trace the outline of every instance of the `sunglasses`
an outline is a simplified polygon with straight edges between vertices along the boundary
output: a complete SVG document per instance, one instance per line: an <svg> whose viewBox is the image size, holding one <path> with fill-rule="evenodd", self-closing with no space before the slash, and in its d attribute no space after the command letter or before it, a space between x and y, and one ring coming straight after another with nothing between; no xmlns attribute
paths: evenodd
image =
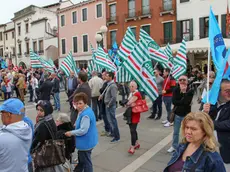
<svg viewBox="0 0 230 172"><path fill-rule="evenodd" d="M183 82L187 81L187 79L179 79L179 82Z"/></svg>

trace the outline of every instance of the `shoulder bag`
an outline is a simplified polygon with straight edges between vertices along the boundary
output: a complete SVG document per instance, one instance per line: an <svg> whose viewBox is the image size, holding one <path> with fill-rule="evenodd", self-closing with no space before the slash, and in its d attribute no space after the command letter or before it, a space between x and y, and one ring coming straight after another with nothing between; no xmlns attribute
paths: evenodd
<svg viewBox="0 0 230 172"><path fill-rule="evenodd" d="M44 123L48 130L51 135L52 139L48 140L46 140L44 144L43 144L32 153L33 160L33 164L35 168L45 168L54 166L62 164L64 164L66 160L65 155L65 145L64 140L55 140L56 138L53 131L52 132L52 128L50 128L50 124L48 122L44 122Z"/></svg>
<svg viewBox="0 0 230 172"><path fill-rule="evenodd" d="M135 113L140 113L147 112L149 108L148 107L146 101L147 100L137 100L137 101L133 103L135 104L132 108L132 112Z"/></svg>

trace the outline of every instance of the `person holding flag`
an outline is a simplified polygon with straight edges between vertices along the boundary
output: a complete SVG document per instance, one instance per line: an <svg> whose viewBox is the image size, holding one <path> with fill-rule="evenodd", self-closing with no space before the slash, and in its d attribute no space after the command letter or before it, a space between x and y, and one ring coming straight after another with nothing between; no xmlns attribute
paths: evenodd
<svg viewBox="0 0 230 172"><path fill-rule="evenodd" d="M227 61L229 57L229 51L227 52L221 32L214 14L210 8L209 25L209 37L211 50L212 54L212 58L215 66L217 70L217 76L214 82L210 91L208 91L206 97L202 100L205 104L204 105L203 111L210 115L214 122L214 128L216 132L217 139L221 146L220 149L220 153L225 165L227 171L230 171L230 131L230 82L229 78L230 74L230 70L229 65ZM210 62L210 55L209 60ZM207 86L208 88L208 83Z"/></svg>

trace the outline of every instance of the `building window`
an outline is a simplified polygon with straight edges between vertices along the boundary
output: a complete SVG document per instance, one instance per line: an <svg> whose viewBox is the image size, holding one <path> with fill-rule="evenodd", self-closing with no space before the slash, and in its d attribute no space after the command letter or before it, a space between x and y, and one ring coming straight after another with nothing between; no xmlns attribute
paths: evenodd
<svg viewBox="0 0 230 172"><path fill-rule="evenodd" d="M21 34L21 26L18 26L18 36L22 35Z"/></svg>
<svg viewBox="0 0 230 172"><path fill-rule="evenodd" d="M66 54L66 44L65 39L63 39L61 40L62 54Z"/></svg>
<svg viewBox="0 0 230 172"><path fill-rule="evenodd" d="M102 16L102 4L98 4L97 6L96 4L96 12L97 18L103 17Z"/></svg>
<svg viewBox="0 0 230 172"><path fill-rule="evenodd" d="M27 40L26 45L26 54L29 54L29 42Z"/></svg>
<svg viewBox="0 0 230 172"><path fill-rule="evenodd" d="M131 29L136 39L136 27L132 27Z"/></svg>
<svg viewBox="0 0 230 172"><path fill-rule="evenodd" d="M82 9L82 21L87 21L87 8L83 8L85 9Z"/></svg>
<svg viewBox="0 0 230 172"><path fill-rule="evenodd" d="M163 0L163 9L166 11L172 10L172 0Z"/></svg>
<svg viewBox="0 0 230 172"><path fill-rule="evenodd" d="M110 36L111 44L111 48L114 43L115 41L116 43L116 35L117 31L110 31Z"/></svg>
<svg viewBox="0 0 230 172"><path fill-rule="evenodd" d="M169 23L164 23L164 44L171 43L172 41L172 22L167 22Z"/></svg>
<svg viewBox="0 0 230 172"><path fill-rule="evenodd" d="M72 13L72 23L75 24L77 23L77 12L75 11L73 12Z"/></svg>
<svg viewBox="0 0 230 172"><path fill-rule="evenodd" d="M180 0L180 3L189 2L189 0Z"/></svg>
<svg viewBox="0 0 230 172"><path fill-rule="evenodd" d="M78 52L78 48L77 37L73 37L73 52L76 53Z"/></svg>
<svg viewBox="0 0 230 172"><path fill-rule="evenodd" d="M26 32L27 34L29 31L29 24L27 23L25 24Z"/></svg>
<svg viewBox="0 0 230 172"><path fill-rule="evenodd" d="M83 35L83 52L88 52L88 35Z"/></svg>
<svg viewBox="0 0 230 172"><path fill-rule="evenodd" d="M0 56L3 57L3 48L0 48Z"/></svg>
<svg viewBox="0 0 230 172"><path fill-rule="evenodd" d="M8 40L8 34L6 32L5 37L5 39Z"/></svg>
<svg viewBox="0 0 230 172"><path fill-rule="evenodd" d="M150 35L150 25L144 25L146 26L142 26L142 28L144 31Z"/></svg>
<svg viewBox="0 0 230 172"><path fill-rule="evenodd" d="M14 32L12 32L12 39L14 39Z"/></svg>
<svg viewBox="0 0 230 172"><path fill-rule="evenodd" d="M186 41L189 41L190 39L190 21L188 20L184 20L186 21L182 21L182 37L185 38Z"/></svg>
<svg viewBox="0 0 230 172"><path fill-rule="evenodd" d="M0 32L0 40L1 42L3 38L2 37L3 33L2 35L2 32Z"/></svg>
<svg viewBox="0 0 230 172"><path fill-rule="evenodd" d="M111 21L115 21L116 19L116 4L113 4L109 6L110 10L110 19Z"/></svg>
<svg viewBox="0 0 230 172"><path fill-rule="evenodd" d="M21 44L19 42L18 47L18 51L19 53L17 54L21 55L22 53L21 48Z"/></svg>
<svg viewBox="0 0 230 172"><path fill-rule="evenodd" d="M34 41L33 44L33 50L36 54L37 52L37 41Z"/></svg>
<svg viewBox="0 0 230 172"><path fill-rule="evenodd" d="M128 16L131 17L135 17L135 0L128 0Z"/></svg>
<svg viewBox="0 0 230 172"><path fill-rule="evenodd" d="M142 15L150 14L149 13L150 11L150 7L149 0L142 0Z"/></svg>
<svg viewBox="0 0 230 172"><path fill-rule="evenodd" d="M65 15L61 15L61 27L65 26Z"/></svg>
<svg viewBox="0 0 230 172"><path fill-rule="evenodd" d="M39 40L39 54L43 54L44 53L44 49L43 40Z"/></svg>

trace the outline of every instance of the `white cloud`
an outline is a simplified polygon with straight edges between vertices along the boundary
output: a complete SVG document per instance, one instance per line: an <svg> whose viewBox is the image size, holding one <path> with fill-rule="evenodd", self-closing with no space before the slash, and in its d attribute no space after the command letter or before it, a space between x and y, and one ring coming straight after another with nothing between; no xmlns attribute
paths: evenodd
<svg viewBox="0 0 230 172"><path fill-rule="evenodd" d="M14 13L21 10L22 9L30 5L42 6L47 5L54 3L56 3L60 1L58 0L5 0L1 7L0 14L0 24L2 24L12 21L10 20L14 17ZM73 3L77 3L82 1L84 0L72 0Z"/></svg>

